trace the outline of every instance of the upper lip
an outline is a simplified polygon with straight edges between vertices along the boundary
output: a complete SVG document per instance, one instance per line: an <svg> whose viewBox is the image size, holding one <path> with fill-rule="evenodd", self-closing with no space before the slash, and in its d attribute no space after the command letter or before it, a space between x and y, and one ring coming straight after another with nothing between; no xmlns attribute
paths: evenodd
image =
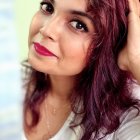
<svg viewBox="0 0 140 140"><path fill-rule="evenodd" d="M42 50L43 48L43 51L48 53L52 55L57 57L55 54L50 51L44 46L37 42L32 42L35 44L33 45L39 46Z"/></svg>

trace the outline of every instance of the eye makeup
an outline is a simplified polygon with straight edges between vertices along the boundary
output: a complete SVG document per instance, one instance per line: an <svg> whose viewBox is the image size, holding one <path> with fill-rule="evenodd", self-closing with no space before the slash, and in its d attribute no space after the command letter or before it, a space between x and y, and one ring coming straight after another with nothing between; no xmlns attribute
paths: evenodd
<svg viewBox="0 0 140 140"><path fill-rule="evenodd" d="M88 28L86 24L82 21L76 18L74 18L70 21L70 25L78 31L83 32L88 32Z"/></svg>
<svg viewBox="0 0 140 140"><path fill-rule="evenodd" d="M64 19L68 20L67 21L69 27L77 32L81 32L85 33L89 32L89 28L90 30L88 23L91 24L94 22L92 22L93 20L90 15L89 15L83 11L72 10L70 9L71 10L67 9L69 10L64 11L65 15L65 17L69 17ZM56 4L54 0L42 0L44 1L40 2L40 10L41 10L43 14L48 15L52 15L56 10L57 12L57 9ZM84 21L86 21L89 20L87 24L87 22ZM90 23L89 22L90 20Z"/></svg>
<svg viewBox="0 0 140 140"><path fill-rule="evenodd" d="M43 12L44 13L48 13L52 14L54 12L54 8L52 4L50 3L52 2L46 1L42 1L40 4L40 8Z"/></svg>

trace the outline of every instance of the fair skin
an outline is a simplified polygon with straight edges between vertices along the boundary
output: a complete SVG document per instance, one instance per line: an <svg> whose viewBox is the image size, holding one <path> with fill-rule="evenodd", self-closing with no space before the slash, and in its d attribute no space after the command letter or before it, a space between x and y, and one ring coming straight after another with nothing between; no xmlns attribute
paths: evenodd
<svg viewBox="0 0 140 140"><path fill-rule="evenodd" d="M130 12L128 16L128 33L126 45L122 51L119 56L118 63L119 67L124 70L129 71L130 71L136 80L140 83L140 4L139 0L128 0L129 2Z"/></svg>
<svg viewBox="0 0 140 140"><path fill-rule="evenodd" d="M77 13L86 13L86 4L85 0L53 0L45 0L42 4L41 9L35 15L32 21L29 34L29 61L33 68L41 72L48 74L51 82L51 89L49 90L46 102L52 104L56 107L59 108L65 104L70 104L69 97L75 81L76 75L82 71L85 65L86 61L87 52L91 42L91 35L94 31L94 25L90 17L84 14L80 15ZM128 35L127 42L125 47L119 55L118 64L121 69L130 71L136 79L140 82L140 42L139 44L140 36L140 19L139 17L140 13L138 5L140 5L138 0L129 0L130 10L131 11L128 18L129 20L129 30ZM58 132L64 123L69 114L70 110L66 108L58 111L60 112L55 117L49 112L49 108L47 113L49 114L47 117L53 119L48 121L52 122L51 123L51 134L54 135ZM27 138L30 140L34 139L35 140L42 139L42 137L46 132L46 126L44 122L46 122L46 117L44 110L45 103L43 102L40 108L41 114L41 119L39 123L35 129L30 134L26 133ZM40 43L42 45L54 54L54 56L45 56L41 55L35 50L34 46L34 42ZM49 6L47 10L46 12L46 6ZM79 12L70 12L72 11L81 11Z"/></svg>
<svg viewBox="0 0 140 140"><path fill-rule="evenodd" d="M75 10L78 11L85 12L86 8L86 4L84 0L72 1L68 1L64 0L60 2L59 0L55 0L55 4L51 4L53 3L49 1L48 0L50 8L51 6L53 7L52 14L47 11L44 10L45 4L42 6L42 10L38 11L34 17L31 25L29 37L29 60L32 66L33 67L39 71L49 74L51 78L51 82L53 82L53 88L57 93L57 97L58 95L58 91L62 96L62 94L65 96L68 90L69 89L70 89L74 82L75 76L72 76L81 72L85 65L87 50L91 41L91 37L90 36L94 31L94 27L92 22L89 18L75 14L70 13ZM35 50L33 46L33 42L38 42L42 45L46 47L49 51L53 52L57 57L49 56L45 57L38 54ZM76 27L76 26L81 25L82 27L81 29ZM75 20L80 20L80 22ZM55 87L57 86L59 82L59 86ZM67 86L64 86L64 82L65 84ZM60 97L65 98L61 96L60 96Z"/></svg>
<svg viewBox="0 0 140 140"><path fill-rule="evenodd" d="M51 135L55 135L64 123L69 114L71 109L68 106L68 108L59 109L61 106L63 107L66 103L70 105L70 100L69 96L73 87L75 81L76 75L82 71L85 66L87 53L89 47L92 40L91 35L94 31L94 26L91 18L87 15L86 10L86 4L85 0L70 0L72 1L65 0L61 0L61 2L58 0L53 1L50 0L43 1L41 8L35 15L32 21L30 30L29 35L29 61L33 68L41 72L48 74L51 82L51 88L48 92L48 95L45 101L49 104L53 104L54 107L58 108L60 112L54 116L47 110L48 118L51 118L50 122L51 128ZM46 117L44 111L45 102L43 102L41 107L40 107L42 118L38 126L34 129L33 133L26 134L29 140L32 139L37 140L41 138L46 132L46 125L43 123L46 122ZM46 48L54 54L56 54L52 56L47 56L41 55L36 51L34 45L34 41L40 44ZM47 6L49 6L50 10L48 9L46 10Z"/></svg>

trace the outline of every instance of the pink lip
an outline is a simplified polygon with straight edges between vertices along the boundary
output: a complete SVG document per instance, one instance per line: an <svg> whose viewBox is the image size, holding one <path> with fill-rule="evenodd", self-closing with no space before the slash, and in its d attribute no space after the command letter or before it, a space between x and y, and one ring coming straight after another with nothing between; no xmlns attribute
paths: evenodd
<svg viewBox="0 0 140 140"><path fill-rule="evenodd" d="M35 51L39 54L45 56L55 56L56 58L56 55L51 52L46 48L40 44L35 42L33 43L34 45Z"/></svg>

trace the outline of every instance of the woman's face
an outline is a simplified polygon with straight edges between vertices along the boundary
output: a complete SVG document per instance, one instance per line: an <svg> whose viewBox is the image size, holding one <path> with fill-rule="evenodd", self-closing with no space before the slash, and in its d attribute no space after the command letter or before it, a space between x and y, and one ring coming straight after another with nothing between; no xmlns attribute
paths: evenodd
<svg viewBox="0 0 140 140"><path fill-rule="evenodd" d="M85 66L86 61L87 51L90 45L92 37L90 36L93 34L94 30L93 22L91 17L86 11L87 6L85 0L43 0L40 5L40 9L34 16L30 27L29 38L29 61L33 68L41 72L49 74L58 75L73 76L81 72Z"/></svg>

